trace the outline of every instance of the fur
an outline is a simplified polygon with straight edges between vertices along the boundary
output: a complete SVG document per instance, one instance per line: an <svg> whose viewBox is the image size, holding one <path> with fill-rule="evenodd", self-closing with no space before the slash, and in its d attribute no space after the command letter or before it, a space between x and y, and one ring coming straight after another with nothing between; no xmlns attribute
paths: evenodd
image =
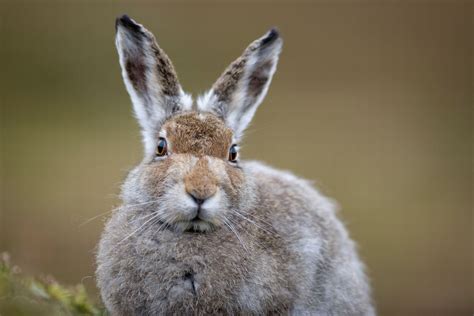
<svg viewBox="0 0 474 316"><path fill-rule="evenodd" d="M169 58L166 54L158 45L153 35L141 25L124 15L116 20L116 44L124 82L133 104L135 114L141 127L146 154L152 154L156 145L155 135L157 129L167 118L180 111L190 110L192 106L192 101L189 95L184 93L178 81L177 75Z"/></svg>
<svg viewBox="0 0 474 316"><path fill-rule="evenodd" d="M237 140L264 96L275 67L280 47L271 46L281 42L275 30L250 45L239 62L231 64L230 69L241 75L224 73L196 111L186 110L186 106L179 102L180 110L164 116L158 121L145 115L145 125L155 124L150 135L155 144L160 137L167 140L168 153L159 157L147 151L142 162L130 172L122 187L121 198L123 202L107 223L99 245L97 257L97 282L105 305L112 315L251 315L274 314L309 315L374 315L369 285L354 245L336 214L335 204L317 191L307 182L287 172L279 171L258 162L228 161L228 151ZM130 32L145 29L128 18L121 25ZM162 89L149 107L167 108L168 104L157 102L164 94ZM125 82L133 86L128 73ZM134 89L142 89L140 80ZM122 64L127 74L127 64ZM235 103L236 98L245 102ZM150 87L157 91L162 88Z"/></svg>
<svg viewBox="0 0 474 316"><path fill-rule="evenodd" d="M282 40L277 30L273 29L266 34L249 45L242 55L229 66L213 86L211 90L197 100L198 111L205 111L213 113L224 120L229 127L233 130L235 139L240 140L246 127L247 127L267 92L269 86L277 65L279 55L281 51L282 44Z"/></svg>

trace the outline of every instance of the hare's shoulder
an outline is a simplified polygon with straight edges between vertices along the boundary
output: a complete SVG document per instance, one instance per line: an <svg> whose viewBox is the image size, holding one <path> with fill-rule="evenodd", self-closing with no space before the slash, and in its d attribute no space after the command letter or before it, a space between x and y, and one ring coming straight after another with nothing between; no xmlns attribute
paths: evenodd
<svg viewBox="0 0 474 316"><path fill-rule="evenodd" d="M266 220L276 231L281 238L285 240L286 248L289 255L288 259L296 267L299 274L308 266L316 266L319 261L323 260L323 254L325 247L332 247L337 243L333 241L345 235L344 230L336 215L336 203L316 190L310 182L296 176L290 172L278 170L258 162L250 162L244 166L254 180L259 197L259 201L254 211Z"/></svg>
<svg viewBox="0 0 474 316"><path fill-rule="evenodd" d="M262 198L268 203L270 207L278 205L285 205L284 209L277 208L284 212L294 212L301 215L319 214L320 215L331 213L335 213L337 206L335 202L321 193L313 186L312 182L299 177L288 171L279 170L257 161L248 161L243 164L247 174L253 178L257 190Z"/></svg>

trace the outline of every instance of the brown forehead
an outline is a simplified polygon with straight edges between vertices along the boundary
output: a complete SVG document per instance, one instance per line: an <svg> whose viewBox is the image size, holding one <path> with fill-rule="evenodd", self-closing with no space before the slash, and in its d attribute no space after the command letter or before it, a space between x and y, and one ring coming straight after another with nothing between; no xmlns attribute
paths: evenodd
<svg viewBox="0 0 474 316"><path fill-rule="evenodd" d="M222 120L211 114L205 114L192 112L176 116L171 118L163 125L163 129L166 131L167 139L171 147L173 153L187 153L199 156L207 155L222 158L227 158L229 148L232 144L232 130L225 126Z"/></svg>

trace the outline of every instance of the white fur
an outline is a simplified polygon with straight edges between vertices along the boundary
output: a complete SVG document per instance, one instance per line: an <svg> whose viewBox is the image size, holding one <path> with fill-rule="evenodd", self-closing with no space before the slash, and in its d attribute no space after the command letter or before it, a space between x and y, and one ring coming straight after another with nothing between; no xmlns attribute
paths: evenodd
<svg viewBox="0 0 474 316"><path fill-rule="evenodd" d="M213 90L212 89L203 94L198 96L196 101L197 107L199 111L207 112L211 111L211 108L218 102L217 100L217 96L215 95Z"/></svg>
<svg viewBox="0 0 474 316"><path fill-rule="evenodd" d="M189 94L185 93L181 88L181 95L180 99L181 101L182 109L188 111L186 110L191 110L193 105L193 99L191 94Z"/></svg>

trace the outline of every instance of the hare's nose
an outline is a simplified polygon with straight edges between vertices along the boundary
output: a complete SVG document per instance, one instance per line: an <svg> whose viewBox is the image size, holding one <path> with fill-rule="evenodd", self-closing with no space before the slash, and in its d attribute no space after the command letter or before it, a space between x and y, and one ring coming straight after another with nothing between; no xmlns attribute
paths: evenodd
<svg viewBox="0 0 474 316"><path fill-rule="evenodd" d="M217 192L218 188L217 180L213 173L209 169L206 159L200 159L196 164L192 171L184 177L184 183L186 192L191 196L198 206L202 205L205 201L207 199L213 196Z"/></svg>
<svg viewBox="0 0 474 316"><path fill-rule="evenodd" d="M205 201L215 195L217 188L216 186L202 185L202 184L199 186L187 186L186 189L187 194L188 194L197 205L197 206L201 206Z"/></svg>
<svg viewBox="0 0 474 316"><path fill-rule="evenodd" d="M200 206L204 203L206 199L199 198L197 197L192 193L188 192L188 193L195 203L199 206Z"/></svg>

